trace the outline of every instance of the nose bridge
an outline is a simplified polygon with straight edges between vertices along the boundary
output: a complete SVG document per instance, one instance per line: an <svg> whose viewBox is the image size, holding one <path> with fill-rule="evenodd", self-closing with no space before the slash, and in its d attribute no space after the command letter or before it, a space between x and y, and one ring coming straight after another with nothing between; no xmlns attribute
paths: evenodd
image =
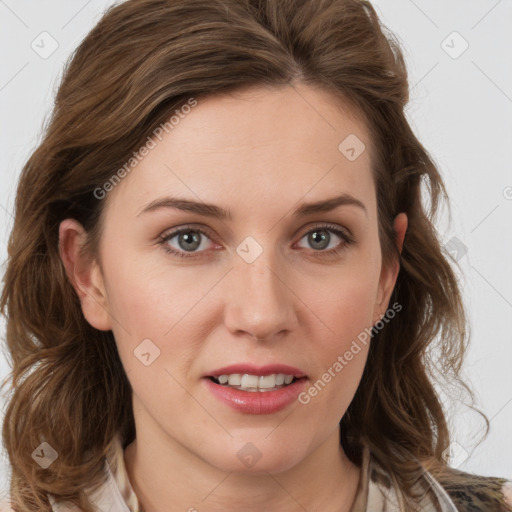
<svg viewBox="0 0 512 512"><path fill-rule="evenodd" d="M234 333L243 331L261 339L270 338L284 330L293 330L296 320L293 296L287 285L284 267L280 265L272 248L264 248L257 242L249 237L238 246L231 278L231 292L227 294L226 313L226 325Z"/></svg>

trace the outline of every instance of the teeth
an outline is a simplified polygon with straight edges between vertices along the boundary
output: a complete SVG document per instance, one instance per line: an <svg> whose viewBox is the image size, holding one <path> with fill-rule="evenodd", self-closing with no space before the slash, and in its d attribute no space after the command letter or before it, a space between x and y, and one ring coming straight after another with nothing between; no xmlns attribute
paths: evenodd
<svg viewBox="0 0 512 512"><path fill-rule="evenodd" d="M286 375L281 373L261 376L246 374L239 374L221 375L215 378L220 384L226 385L250 391L255 391L259 390L263 391L277 389L289 384L293 381L294 377L293 375Z"/></svg>
<svg viewBox="0 0 512 512"><path fill-rule="evenodd" d="M258 387L258 380L259 382L258 376L252 375L244 374L241 379L240 387L245 388L245 389Z"/></svg>
<svg viewBox="0 0 512 512"><path fill-rule="evenodd" d="M241 384L241 374L233 374L228 376L228 382L230 386L240 386ZM225 377L224 375L221 377Z"/></svg>
<svg viewBox="0 0 512 512"><path fill-rule="evenodd" d="M266 376L260 376L258 379L258 387L263 389L267 389L274 388L276 385L276 376L274 375L270 375Z"/></svg>

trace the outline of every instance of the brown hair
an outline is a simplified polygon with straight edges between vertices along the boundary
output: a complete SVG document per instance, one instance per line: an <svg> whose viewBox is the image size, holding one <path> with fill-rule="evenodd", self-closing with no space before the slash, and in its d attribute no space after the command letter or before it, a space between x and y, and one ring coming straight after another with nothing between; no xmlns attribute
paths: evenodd
<svg viewBox="0 0 512 512"><path fill-rule="evenodd" d="M98 331L87 323L59 256L58 226L66 217L76 218L89 233L88 256L95 257L105 203L92 192L102 186L159 125L188 101L253 86L280 87L300 82L322 87L357 107L371 132L372 169L376 183L380 239L384 264L399 258L401 267L391 301L403 305L403 311L373 337L363 377L354 399L341 422L341 442L349 457L358 462L360 443L366 441L377 461L397 479L412 508L412 487L424 470L420 462L447 486L457 479L442 456L451 441L442 405L432 382L441 375L471 392L458 376L467 342L465 314L455 274L442 250L433 224L440 197L448 197L433 160L411 130L403 110L409 99L407 73L398 41L380 23L372 5L362 0L131 0L109 8L68 62L44 137L23 168L16 196L14 224L8 246L8 262L0 305L7 318L7 343L12 363L12 392L3 424L3 440L12 466L11 499L15 511L50 511L47 494L75 503L86 512L93 511L82 489L84 481L92 490L103 484L104 457L118 433L126 446L135 436L130 387L111 332ZM47 470L36 465L30 455L43 440L58 448L58 458ZM395 244L393 218L404 211L410 219L401 256ZM422 189L430 201L428 212L421 202Z"/></svg>

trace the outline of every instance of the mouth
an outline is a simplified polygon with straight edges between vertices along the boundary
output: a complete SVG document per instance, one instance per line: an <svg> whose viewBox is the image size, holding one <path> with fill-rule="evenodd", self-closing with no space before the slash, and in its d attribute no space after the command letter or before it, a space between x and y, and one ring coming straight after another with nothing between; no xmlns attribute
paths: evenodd
<svg viewBox="0 0 512 512"><path fill-rule="evenodd" d="M306 386L307 377L305 373L298 369L287 365L276 364L259 367L249 364L237 364L218 369L204 376L203 380L209 392L217 399L239 413L254 414L272 414L282 410L293 404Z"/></svg>
<svg viewBox="0 0 512 512"><path fill-rule="evenodd" d="M290 385L298 380L306 378L306 374L301 370L292 366L281 364L270 364L263 366L257 366L247 363L238 363L220 368L206 375L211 381L222 386L245 391L254 392L261 392L277 390Z"/></svg>
<svg viewBox="0 0 512 512"><path fill-rule="evenodd" d="M222 374L216 377L212 375L208 377L211 381L222 386L249 392L267 392L279 390L290 385L299 380L307 378L305 377L297 377L293 375L281 373L265 375L241 374L237 373L235 374Z"/></svg>

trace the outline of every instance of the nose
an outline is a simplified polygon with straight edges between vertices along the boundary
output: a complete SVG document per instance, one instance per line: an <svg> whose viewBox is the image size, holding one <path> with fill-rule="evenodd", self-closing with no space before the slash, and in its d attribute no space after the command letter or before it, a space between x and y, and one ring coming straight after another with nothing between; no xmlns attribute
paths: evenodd
<svg viewBox="0 0 512 512"><path fill-rule="evenodd" d="M248 263L241 259L235 262L235 267L230 273L228 289L225 294L225 308L224 319L227 329L235 336L261 340L272 340L294 330L298 324L296 311L297 299L293 293L287 279L288 273L280 266L276 266L275 261L266 255L265 250L254 262Z"/></svg>

